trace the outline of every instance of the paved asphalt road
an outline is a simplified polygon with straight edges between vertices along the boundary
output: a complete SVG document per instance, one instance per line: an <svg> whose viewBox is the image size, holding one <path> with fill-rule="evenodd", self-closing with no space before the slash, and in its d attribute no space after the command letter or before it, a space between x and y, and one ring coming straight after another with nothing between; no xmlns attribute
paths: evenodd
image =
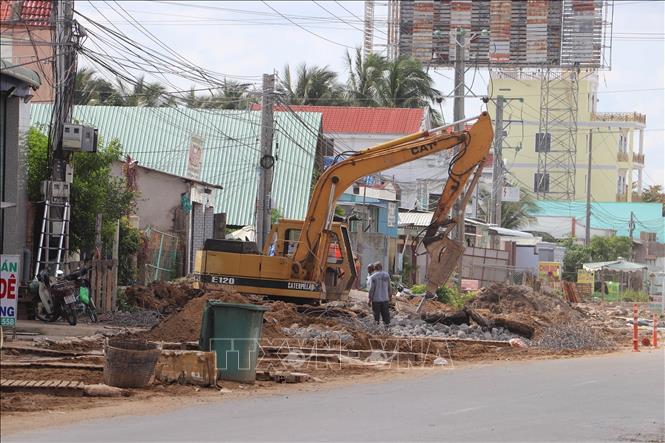
<svg viewBox="0 0 665 443"><path fill-rule="evenodd" d="M155 416L120 417L5 437L2 441L55 441L78 442L109 441L333 441L572 441L607 440L658 441L665 435L664 412L664 352L657 351L561 360L521 362L445 371L416 378L347 386L335 389L243 399L188 407Z"/></svg>

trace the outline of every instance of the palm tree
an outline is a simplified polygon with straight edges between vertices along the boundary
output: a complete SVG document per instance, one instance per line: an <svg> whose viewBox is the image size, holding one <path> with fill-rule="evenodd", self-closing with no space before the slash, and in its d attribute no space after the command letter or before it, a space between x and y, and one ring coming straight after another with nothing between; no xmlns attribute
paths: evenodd
<svg viewBox="0 0 665 443"><path fill-rule="evenodd" d="M348 72L348 76L346 90L346 94L350 100L350 104L361 106L378 106L378 92L383 80L383 77L387 64L386 58L377 54L371 53L364 57L360 48L356 48L355 55L353 59L347 50L346 55L346 64Z"/></svg>
<svg viewBox="0 0 665 443"><path fill-rule="evenodd" d="M120 106L153 107L160 107L173 106L177 103L175 98L167 94L166 88L162 84L155 82L150 83L145 81L145 77L141 76L133 83L129 85L118 79L117 86L118 94L120 99L116 105Z"/></svg>
<svg viewBox="0 0 665 443"><path fill-rule="evenodd" d="M249 89L250 84L241 83L225 79L221 87L210 91L209 94L196 94L193 87L187 96L182 100L187 107L193 108L216 109L248 109L250 104L257 101L255 97L251 96Z"/></svg>
<svg viewBox="0 0 665 443"><path fill-rule="evenodd" d="M77 105L98 105L113 104L116 92L112 84L105 80L97 78L95 70L90 68L82 68L77 71L75 82L75 87L73 103Z"/></svg>
<svg viewBox="0 0 665 443"><path fill-rule="evenodd" d="M414 58L406 57L400 57L386 62L385 70L382 81L378 89L378 99L381 106L392 107L407 107L412 108L429 106L432 100L441 95L440 92L433 87L434 82L427 72L423 68L421 63Z"/></svg>
<svg viewBox="0 0 665 443"><path fill-rule="evenodd" d="M501 222L500 227L511 229L518 229L526 224L533 219L533 214L537 211L538 207L532 195L522 191L518 202L501 202ZM491 203L491 194L485 189L480 189L477 207L478 217L489 221L489 206Z"/></svg>
<svg viewBox="0 0 665 443"><path fill-rule="evenodd" d="M340 104L343 92L343 88L337 83L337 74L328 68L328 66L322 67L317 66L309 67L304 63L297 68L297 76L294 83L291 74L291 70L289 66L285 66L283 76L283 82L278 88L278 92L282 95L289 104L306 105L331 105Z"/></svg>

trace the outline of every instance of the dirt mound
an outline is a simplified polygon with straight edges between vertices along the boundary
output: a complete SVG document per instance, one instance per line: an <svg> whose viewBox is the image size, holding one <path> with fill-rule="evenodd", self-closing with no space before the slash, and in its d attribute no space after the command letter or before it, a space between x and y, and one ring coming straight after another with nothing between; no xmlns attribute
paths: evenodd
<svg viewBox="0 0 665 443"><path fill-rule="evenodd" d="M582 320L581 314L559 296L548 292L538 293L526 286L510 285L495 283L481 290L479 295L465 305L466 311L470 313L472 319L483 326L497 326L504 327L528 338L537 337L550 325L563 323L578 322ZM488 325L482 325L485 320Z"/></svg>
<svg viewBox="0 0 665 443"><path fill-rule="evenodd" d="M173 342L192 341L198 340L200 332L203 311L208 300L216 300L231 303L242 303L240 304L252 303L249 299L239 294L219 291L204 294L190 300L179 310L158 324L150 330L147 336L148 340Z"/></svg>
<svg viewBox="0 0 665 443"><path fill-rule="evenodd" d="M169 314L184 306L190 300L201 295L203 291L193 288L191 284L187 282L174 283L155 281L146 286L140 285L129 286L125 290L125 296L128 304L147 310L152 310L160 312L162 314Z"/></svg>

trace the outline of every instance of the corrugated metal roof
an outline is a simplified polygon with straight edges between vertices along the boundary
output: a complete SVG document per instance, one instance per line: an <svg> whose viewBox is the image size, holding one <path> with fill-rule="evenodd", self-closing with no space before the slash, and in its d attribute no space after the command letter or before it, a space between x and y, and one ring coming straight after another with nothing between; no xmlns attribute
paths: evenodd
<svg viewBox="0 0 665 443"><path fill-rule="evenodd" d="M641 232L655 232L659 242L665 242L665 218L662 214L662 205L658 203L634 202L592 202L591 207L591 224L592 228L616 230L618 236L628 236L630 215L632 211L637 221L635 228L635 235L639 236ZM539 216L551 216L574 217L578 220L585 220L586 203L582 201L554 201L540 200L534 202L538 207L534 215Z"/></svg>
<svg viewBox="0 0 665 443"><path fill-rule="evenodd" d="M119 139L125 153L129 154L142 165L177 175L185 175L189 143L192 134L202 136L204 153L201 180L223 186L223 190L217 192L215 211L227 213L227 223L233 225L253 224L258 177L260 113L253 111L210 110L171 108L88 106L74 106L73 120L96 127L104 140ZM285 218L302 219L305 215L316 151L318 133L311 128L321 128L321 113L298 113L297 117L310 127L306 127L291 113L276 113L276 132L273 151L278 159L275 165L273 188L273 200ZM32 125L47 125L50 119L51 104L33 104L32 109Z"/></svg>
<svg viewBox="0 0 665 443"><path fill-rule="evenodd" d="M398 227L406 226L425 227L430 225L432 221L433 212L400 212L398 215Z"/></svg>
<svg viewBox="0 0 665 443"><path fill-rule="evenodd" d="M372 134L410 134L420 131L425 117L424 109L418 108L380 108L358 107L330 106L290 105L290 109L297 112L319 112L323 114L323 130L324 134L343 133ZM286 109L282 106L276 106L275 110L279 111ZM251 107L256 110L260 109L260 105L256 104Z"/></svg>

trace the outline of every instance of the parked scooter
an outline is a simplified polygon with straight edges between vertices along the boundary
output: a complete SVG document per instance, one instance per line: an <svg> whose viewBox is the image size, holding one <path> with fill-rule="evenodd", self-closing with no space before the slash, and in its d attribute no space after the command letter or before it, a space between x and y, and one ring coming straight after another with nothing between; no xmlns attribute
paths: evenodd
<svg viewBox="0 0 665 443"><path fill-rule="evenodd" d="M90 270L90 267L84 267L73 272L64 278L73 281L76 287L77 308L77 312L82 315L87 314L90 319L93 323L97 323L98 319L95 305L92 297L90 280L88 278L88 274Z"/></svg>
<svg viewBox="0 0 665 443"><path fill-rule="evenodd" d="M37 283L30 286L37 292L35 311L36 317L40 320L50 322L55 322L58 318L62 317L71 325L76 325L77 321L77 312L76 308L77 300L75 283L71 281L50 276L46 270L42 270L37 276Z"/></svg>
<svg viewBox="0 0 665 443"><path fill-rule="evenodd" d="M91 293L91 285L88 276L91 267L83 267L65 276L62 271L58 271L55 277L51 277L45 270L39 273L36 280L31 285L31 291L34 295L35 315L39 320L52 322L63 316L72 326L76 324L78 315L88 315L91 321L95 323L99 320Z"/></svg>

